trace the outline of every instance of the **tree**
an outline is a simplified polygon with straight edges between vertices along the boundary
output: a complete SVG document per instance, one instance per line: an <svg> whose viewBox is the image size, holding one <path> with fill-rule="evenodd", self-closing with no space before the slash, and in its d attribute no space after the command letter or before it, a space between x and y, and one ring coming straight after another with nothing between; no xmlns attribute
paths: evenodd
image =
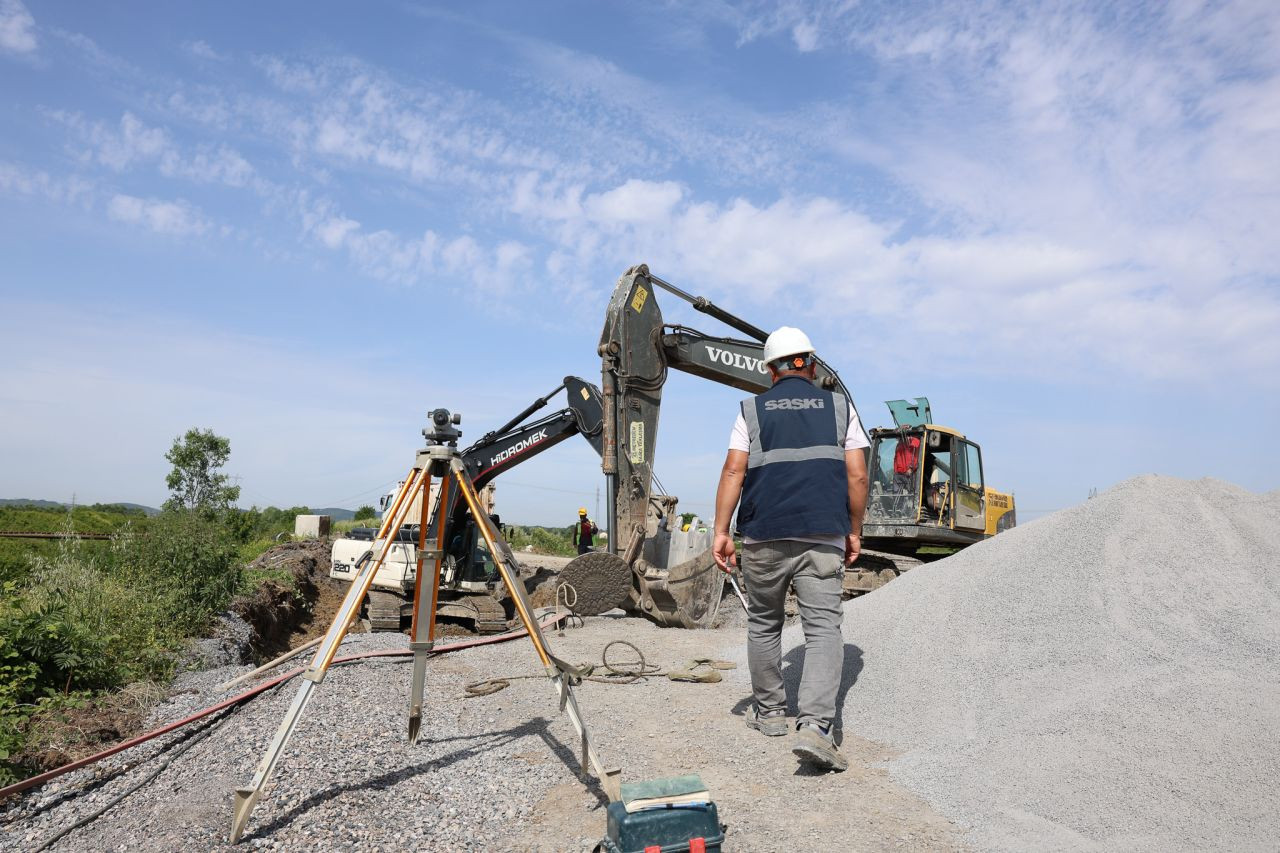
<svg viewBox="0 0 1280 853"><path fill-rule="evenodd" d="M230 477L218 470L227 462L230 452L229 439L215 435L212 431L192 428L175 441L165 458L174 466L165 480L172 496L164 505L165 509L211 512L219 512L229 509L239 497L240 487L228 484Z"/></svg>
<svg viewBox="0 0 1280 853"><path fill-rule="evenodd" d="M370 505L363 505L356 509L354 515L354 520L364 520L376 518L376 511L374 507Z"/></svg>

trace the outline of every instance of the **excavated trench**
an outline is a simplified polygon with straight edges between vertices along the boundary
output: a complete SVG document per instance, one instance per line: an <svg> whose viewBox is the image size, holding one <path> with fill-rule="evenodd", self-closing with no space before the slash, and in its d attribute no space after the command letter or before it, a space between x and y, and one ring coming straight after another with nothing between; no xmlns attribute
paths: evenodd
<svg viewBox="0 0 1280 853"><path fill-rule="evenodd" d="M252 628L249 643L252 657L259 661L266 660L323 633L332 622L345 595L347 585L328 578L331 543L327 538L283 543L270 549L250 564L250 568L281 574L287 581L269 579L260 584L252 595L239 598L232 603L231 610ZM357 624L350 630L357 632L364 630Z"/></svg>

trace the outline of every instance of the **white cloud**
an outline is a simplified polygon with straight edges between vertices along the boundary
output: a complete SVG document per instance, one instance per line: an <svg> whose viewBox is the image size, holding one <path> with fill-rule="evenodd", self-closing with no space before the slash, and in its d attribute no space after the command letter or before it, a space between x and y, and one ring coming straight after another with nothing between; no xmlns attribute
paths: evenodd
<svg viewBox="0 0 1280 853"><path fill-rule="evenodd" d="M819 30L815 23L804 21L794 25L792 29L792 38L799 52L812 52L818 48Z"/></svg>
<svg viewBox="0 0 1280 853"><path fill-rule="evenodd" d="M94 187L91 182L77 176L54 176L45 171L15 164L0 162L0 191L18 195L42 197L56 202L68 204L88 204L92 199Z"/></svg>
<svg viewBox="0 0 1280 853"><path fill-rule="evenodd" d="M200 212L184 201L171 202L153 199L145 199L117 193L108 204L107 213L111 219L124 223L142 225L157 233L182 236L204 233L210 226Z"/></svg>
<svg viewBox="0 0 1280 853"><path fill-rule="evenodd" d="M31 54L37 50L38 45L35 33L35 20L21 0L0 0L0 50L18 54Z"/></svg>
<svg viewBox="0 0 1280 853"><path fill-rule="evenodd" d="M213 47L203 40L197 40L195 41L186 43L184 46L190 54L199 58L207 60L221 61L224 57L216 51Z"/></svg>
<svg viewBox="0 0 1280 853"><path fill-rule="evenodd" d="M344 217L336 216L326 220L317 226L315 230L317 236L326 247L333 249L340 247L348 235L358 230L360 226L358 222Z"/></svg>
<svg viewBox="0 0 1280 853"><path fill-rule="evenodd" d="M176 142L168 130L146 124L130 112L124 113L117 126L87 120L79 114L53 111L50 116L76 130L88 148L81 158L103 165L117 173L144 166L154 166L163 176L184 178L195 182L244 187L256 182L255 170L243 156L225 144L201 144L188 151Z"/></svg>
<svg viewBox="0 0 1280 853"><path fill-rule="evenodd" d="M121 171L138 162L155 161L172 152L173 146L168 134L163 129L148 127L127 111L121 118L118 131L102 125L93 126L90 136L96 145L96 157L99 162L117 171Z"/></svg>
<svg viewBox="0 0 1280 853"><path fill-rule="evenodd" d="M719 204L698 200L678 184L632 180L610 190L590 194L575 186L560 190L523 180L513 195L513 210L535 222L542 218L557 249L548 257L548 269L621 267L646 259L657 274L695 282L708 293L732 293L734 303L812 305L813 316L828 323L873 323L878 344L885 351L914 351L922 339L947 356L946 370L1038 373L1048 367L1085 371L1103 365L1129 375L1166 379L1207 379L1232 364L1259 378L1280 366L1280 339L1265 330L1280 319L1280 303L1274 292L1240 287L1203 291L1171 281L1161 267L1134 267L1128 255L1057 241L1041 233L902 237L898 225L879 222L835 199L785 197L763 207L741 198ZM991 359L989 347L1020 354L1017 360Z"/></svg>

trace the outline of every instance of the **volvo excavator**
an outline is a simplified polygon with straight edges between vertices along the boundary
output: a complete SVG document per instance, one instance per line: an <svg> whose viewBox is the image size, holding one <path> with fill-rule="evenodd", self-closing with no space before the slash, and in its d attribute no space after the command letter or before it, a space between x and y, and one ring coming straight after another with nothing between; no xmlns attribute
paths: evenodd
<svg viewBox="0 0 1280 853"><path fill-rule="evenodd" d="M602 466L608 491L608 551L579 556L562 570L560 577L576 589L578 611L588 616L620 605L662 625L695 628L709 627L714 621L724 586L724 574L716 567L710 550L674 566L664 565L653 543L663 529L676 528L675 498L655 492L653 468L662 390L671 368L752 393L764 391L772 384L762 355L767 332L651 274L646 264L629 269L618 281L610 300L598 350L602 360L603 434ZM665 324L654 291L660 288L690 303L697 310L719 320L749 339L711 336L685 326ZM852 404L853 398L835 371L819 359L817 363L817 385L843 394Z"/></svg>
<svg viewBox="0 0 1280 853"><path fill-rule="evenodd" d="M499 475L577 434L582 434L599 454L602 450L602 409L600 392L591 382L568 375L560 386L537 400L515 417L460 452L462 460L477 490L481 491ZM479 634L506 631L508 615L499 573L472 518L455 490L446 512L450 536L442 569L437 614L472 622ZM407 523L395 535L395 542L375 576L368 597L368 616L372 631L397 631L412 609L420 525ZM372 528L358 528L334 543L330 577L349 581L357 575L360 565L380 552L382 543ZM560 411L530 423L523 423L563 388L569 405ZM427 541L435 541L435 527L440 516L438 505L430 509ZM411 506L407 518L421 519L421 506ZM438 495L434 489L428 501L438 504Z"/></svg>

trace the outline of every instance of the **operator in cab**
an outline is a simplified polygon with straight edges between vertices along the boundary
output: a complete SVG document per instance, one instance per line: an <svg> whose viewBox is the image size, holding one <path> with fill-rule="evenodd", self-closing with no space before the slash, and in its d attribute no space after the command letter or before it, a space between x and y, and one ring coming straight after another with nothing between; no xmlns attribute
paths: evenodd
<svg viewBox="0 0 1280 853"><path fill-rule="evenodd" d="M867 492L867 473L864 452L869 443L851 402L842 395L816 386L815 351L804 332L784 325L765 341L764 356L773 384L770 389L741 403L717 489L713 554L720 569L731 572L737 560L731 521L737 508L737 528L743 537L742 574L748 600L748 661L755 704L746 725L768 736L788 735L787 703L782 676L781 634L788 586L794 586L805 636L805 656L797 700L793 752L801 762L821 769L844 771L848 765L834 738L837 693L842 673L844 646L842 632L842 570L858 557Z"/></svg>

